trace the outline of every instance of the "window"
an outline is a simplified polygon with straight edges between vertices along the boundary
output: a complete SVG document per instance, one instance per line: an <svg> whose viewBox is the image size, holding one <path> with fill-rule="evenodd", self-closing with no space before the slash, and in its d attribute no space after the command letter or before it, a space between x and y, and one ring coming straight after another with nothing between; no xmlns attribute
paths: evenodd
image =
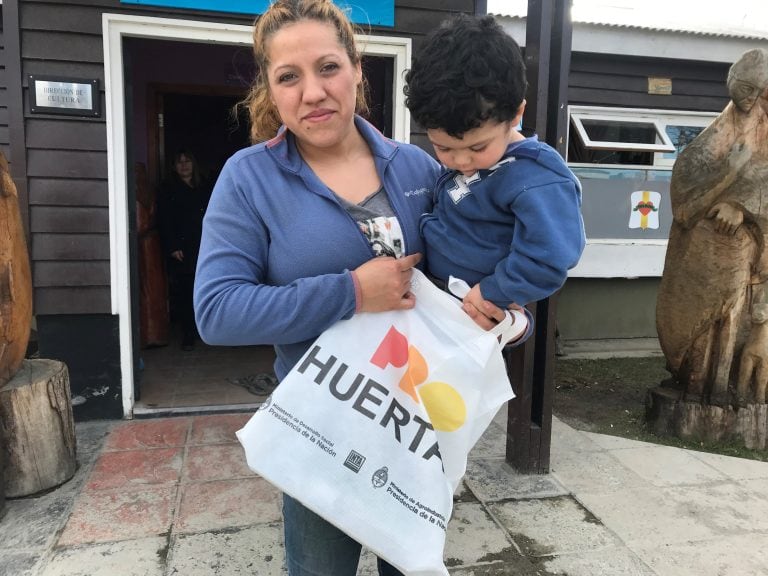
<svg viewBox="0 0 768 576"><path fill-rule="evenodd" d="M642 109L571 106L569 110L570 114L568 149L568 163L574 165L619 165L626 166L668 168L672 166L678 153L716 117L717 113L663 111Z"/></svg>
<svg viewBox="0 0 768 576"><path fill-rule="evenodd" d="M699 113L695 115L691 114L684 115L676 114L671 114L664 117L665 131L675 147L674 151L657 154L655 160L655 165L665 167L671 167L680 152L719 115L715 113Z"/></svg>

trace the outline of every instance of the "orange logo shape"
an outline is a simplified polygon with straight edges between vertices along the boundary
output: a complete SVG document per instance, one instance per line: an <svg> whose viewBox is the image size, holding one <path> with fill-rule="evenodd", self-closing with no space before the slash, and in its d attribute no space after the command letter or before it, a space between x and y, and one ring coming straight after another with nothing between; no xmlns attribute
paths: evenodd
<svg viewBox="0 0 768 576"><path fill-rule="evenodd" d="M417 403L423 403L435 430L451 432L460 428L466 420L466 406L462 397L458 391L447 383L438 381L428 382L429 370L427 361L416 347L409 344L406 337L392 326L382 340L371 359L371 363L382 369L390 365L399 368L408 365L399 383L398 387L411 397Z"/></svg>

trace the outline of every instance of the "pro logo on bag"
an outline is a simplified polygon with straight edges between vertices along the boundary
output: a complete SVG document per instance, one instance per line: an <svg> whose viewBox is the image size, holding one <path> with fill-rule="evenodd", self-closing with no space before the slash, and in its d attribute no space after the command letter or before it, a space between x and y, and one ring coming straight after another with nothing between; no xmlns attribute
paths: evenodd
<svg viewBox="0 0 768 576"><path fill-rule="evenodd" d="M407 369L399 383L399 388L405 392L418 404L423 403L434 429L439 431L452 432L459 429L466 421L466 406L462 397L456 389L447 383L438 381L426 382L429 374L428 364L418 348L409 344L408 339L392 325L371 359L371 363L384 370L389 364L399 369L407 364Z"/></svg>

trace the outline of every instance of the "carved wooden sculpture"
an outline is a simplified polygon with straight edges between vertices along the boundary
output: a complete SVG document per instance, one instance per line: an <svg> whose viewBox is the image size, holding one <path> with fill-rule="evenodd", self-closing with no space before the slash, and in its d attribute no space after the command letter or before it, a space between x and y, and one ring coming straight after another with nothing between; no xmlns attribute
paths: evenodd
<svg viewBox="0 0 768 576"><path fill-rule="evenodd" d="M29 337L32 314L32 290L30 269L24 231L21 220L17 193L4 156L0 152L0 387L11 379L20 367L26 353Z"/></svg>
<svg viewBox="0 0 768 576"><path fill-rule="evenodd" d="M674 216L657 303L657 326L660 342L674 380L684 392L686 400L722 405L729 402L729 388L738 373L738 354L752 324L761 324L760 314L750 314L762 303L768 303L768 252L765 247L768 236L768 50L756 49L746 53L730 69L727 87L732 100L714 122L706 129L679 155L672 173L671 198Z"/></svg>
<svg viewBox="0 0 768 576"><path fill-rule="evenodd" d="M729 70L728 85L731 101L713 123L681 152L674 166L670 190L674 215L657 302L657 331L672 379L649 392L647 419L653 431L704 440L737 440L754 449L768 447L768 406L765 402L768 376L768 200L768 50L758 49L746 52Z"/></svg>
<svg viewBox="0 0 768 576"><path fill-rule="evenodd" d="M768 433L768 406L765 402L768 376L768 200L768 50L758 49L745 52L728 72L728 91L732 99L715 121L681 152L672 171L671 193L673 220L656 308L656 328L672 379L649 393L647 416L654 431L707 440L741 440L749 448L766 448Z"/></svg>
<svg viewBox="0 0 768 576"><path fill-rule="evenodd" d="M17 193L4 156L0 152L0 462L0 488L6 496L24 496L53 487L71 478L76 469L74 424L67 367L61 362L53 360L24 360L30 330L32 307L32 288L29 262L24 233L21 221Z"/></svg>

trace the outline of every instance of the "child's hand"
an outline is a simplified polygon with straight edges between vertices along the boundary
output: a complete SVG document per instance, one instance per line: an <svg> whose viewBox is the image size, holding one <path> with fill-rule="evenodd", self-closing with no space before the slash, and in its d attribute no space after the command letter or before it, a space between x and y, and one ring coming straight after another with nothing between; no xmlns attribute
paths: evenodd
<svg viewBox="0 0 768 576"><path fill-rule="evenodd" d="M480 290L479 284L476 284L463 299L463 309L479 326L485 330L491 329L499 322L504 319L505 314L503 309L484 299Z"/></svg>

